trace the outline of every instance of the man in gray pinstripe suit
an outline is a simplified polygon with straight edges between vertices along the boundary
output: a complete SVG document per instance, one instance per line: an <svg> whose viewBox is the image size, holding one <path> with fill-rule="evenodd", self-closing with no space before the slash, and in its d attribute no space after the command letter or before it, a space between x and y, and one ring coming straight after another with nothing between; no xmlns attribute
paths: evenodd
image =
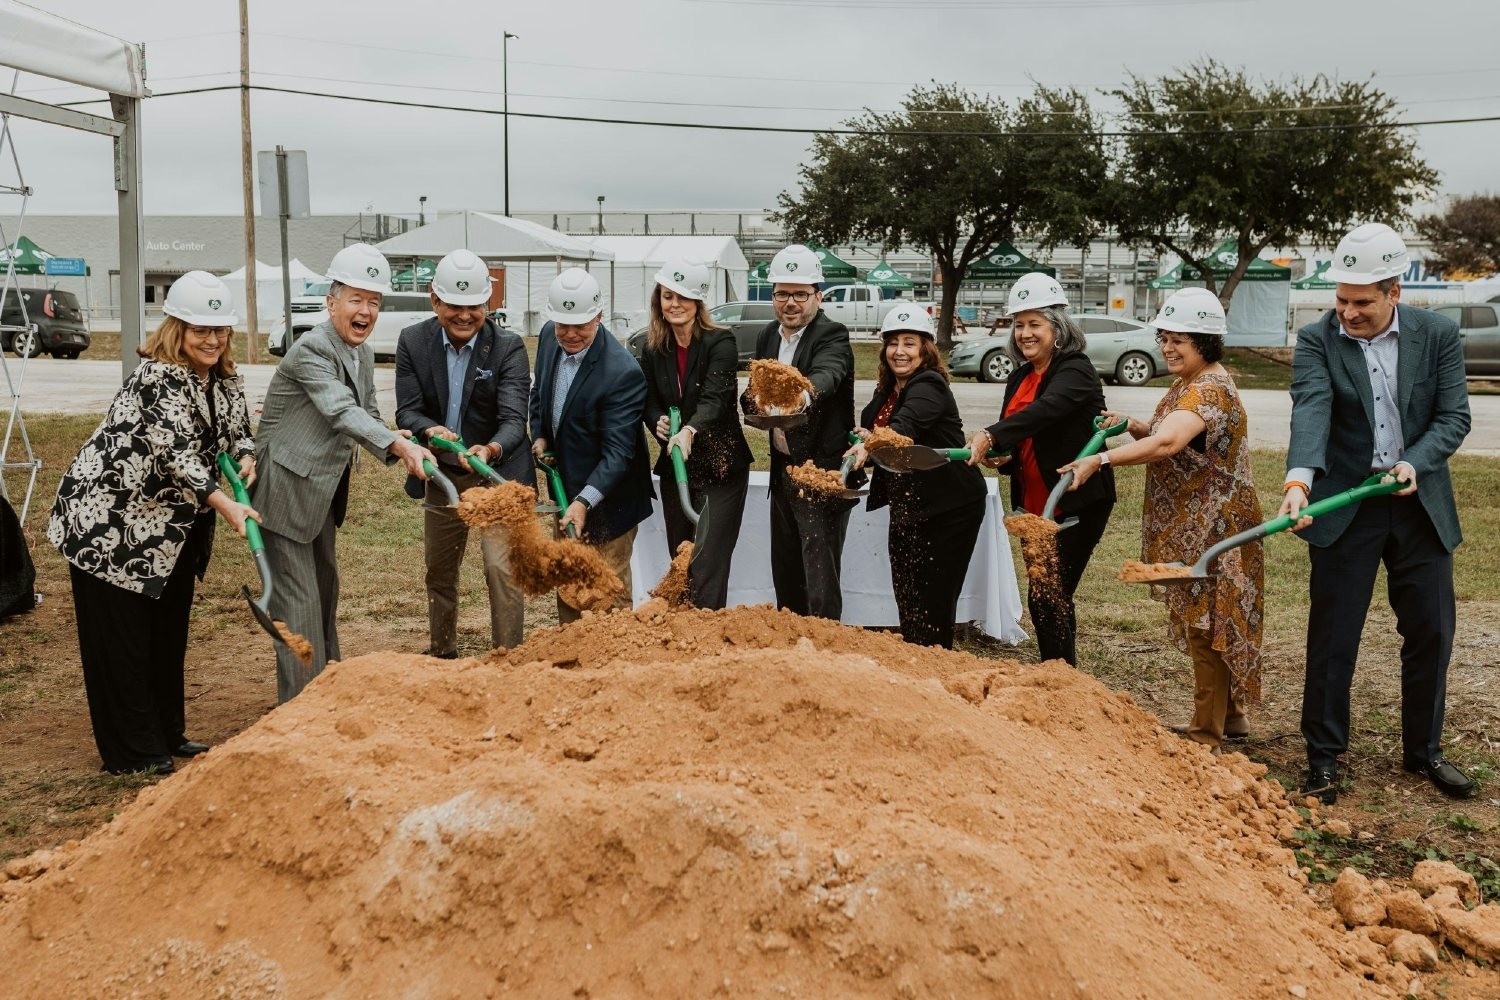
<svg viewBox="0 0 1500 1000"><path fill-rule="evenodd" d="M374 354L365 341L374 327L383 293L390 291L390 269L383 255L369 245L354 244L335 254L327 275L334 281L327 298L330 319L302 336L287 352L269 385L256 438L258 479L252 496L264 519L262 533L275 584L268 613L312 643L311 663L303 663L285 644L277 643L278 702L286 703L319 674L329 659L340 659L336 624L339 580L335 558L335 531L342 523L347 505L353 443L363 446L388 465L400 459L412 475L426 479L421 462L434 459L431 453L386 426L379 417L373 374Z"/></svg>

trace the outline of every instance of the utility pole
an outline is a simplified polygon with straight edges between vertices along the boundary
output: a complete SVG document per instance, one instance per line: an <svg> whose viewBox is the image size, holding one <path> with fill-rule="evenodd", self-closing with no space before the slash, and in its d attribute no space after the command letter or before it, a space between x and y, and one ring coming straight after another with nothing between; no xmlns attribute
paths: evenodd
<svg viewBox="0 0 1500 1000"><path fill-rule="evenodd" d="M519 36L502 30L502 86L503 102L502 106L503 138L503 158L504 216L509 217L511 213L509 191L509 150L508 127L508 65L507 58L508 40Z"/></svg>
<svg viewBox="0 0 1500 1000"><path fill-rule="evenodd" d="M253 364L258 362L258 332L256 254L253 190L253 162L250 114L248 0L239 0L240 42L240 98L242 153L242 183L244 226L246 253L245 280L245 310L247 335L248 362Z"/></svg>

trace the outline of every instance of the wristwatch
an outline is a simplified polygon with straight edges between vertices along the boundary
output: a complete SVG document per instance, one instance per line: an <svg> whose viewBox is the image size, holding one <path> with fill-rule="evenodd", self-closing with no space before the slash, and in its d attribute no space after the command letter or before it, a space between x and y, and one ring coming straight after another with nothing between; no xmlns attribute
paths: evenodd
<svg viewBox="0 0 1500 1000"><path fill-rule="evenodd" d="M593 506L588 499L581 495L575 497L575 502L582 504L586 511L591 511Z"/></svg>
<svg viewBox="0 0 1500 1000"><path fill-rule="evenodd" d="M1103 451L1099 453L1100 463L1101 467L1108 466L1110 465L1109 451Z"/></svg>

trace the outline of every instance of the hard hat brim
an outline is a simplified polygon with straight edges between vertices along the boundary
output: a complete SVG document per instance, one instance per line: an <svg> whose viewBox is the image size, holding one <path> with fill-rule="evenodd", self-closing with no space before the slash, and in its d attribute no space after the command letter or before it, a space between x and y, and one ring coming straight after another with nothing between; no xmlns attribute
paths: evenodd
<svg viewBox="0 0 1500 1000"><path fill-rule="evenodd" d="M663 279L659 277L656 280L656 284L672 291L679 296L700 302L705 300L706 296L702 295L690 290L686 287L675 282Z"/></svg>
<svg viewBox="0 0 1500 1000"><path fill-rule="evenodd" d="M239 317L234 314L216 314L205 317L200 317L190 314L186 314L170 305L164 304L162 310L164 314L170 316L190 325L210 327L233 327L239 322Z"/></svg>
<svg viewBox="0 0 1500 1000"><path fill-rule="evenodd" d="M487 304L490 298L490 290L486 289L480 292L462 293L449 293L439 289L434 285L429 288L439 300L451 306L463 307Z"/></svg>
<svg viewBox="0 0 1500 1000"><path fill-rule="evenodd" d="M1212 330L1195 329L1170 319L1164 320L1158 317L1151 325L1163 331L1223 337L1227 335L1227 328Z"/></svg>
<svg viewBox="0 0 1500 1000"><path fill-rule="evenodd" d="M1388 279L1401 277L1406 270L1381 277L1373 276L1367 273L1348 271L1331 265L1323 274L1324 279L1336 283L1359 285L1373 285Z"/></svg>
<svg viewBox="0 0 1500 1000"><path fill-rule="evenodd" d="M1013 316L1026 311L1033 311L1056 306L1065 308L1069 305L1065 299L1053 299L1034 302L1026 302L1013 309L1008 306L1006 315Z"/></svg>
<svg viewBox="0 0 1500 1000"><path fill-rule="evenodd" d="M603 311L602 307L590 311L567 313L553 310L549 308L544 311L549 321L570 325L579 325L589 322L597 316L601 316Z"/></svg>
<svg viewBox="0 0 1500 1000"><path fill-rule="evenodd" d="M336 279L331 279L341 285L367 291L375 292L384 295L392 294L392 289L389 283L380 284L368 279Z"/></svg>

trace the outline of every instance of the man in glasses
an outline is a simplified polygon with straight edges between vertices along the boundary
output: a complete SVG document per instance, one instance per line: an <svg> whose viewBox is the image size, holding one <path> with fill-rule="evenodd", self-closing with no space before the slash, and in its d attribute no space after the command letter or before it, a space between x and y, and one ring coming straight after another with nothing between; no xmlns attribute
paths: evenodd
<svg viewBox="0 0 1500 1000"><path fill-rule="evenodd" d="M853 358L847 327L827 317L821 310L821 262L815 253L803 245L791 245L775 254L768 271L776 317L758 336L755 358L776 360L795 367L813 383L802 404L807 421L795 427L773 430L770 488L771 568L778 606L800 614L839 620L843 611L839 564L853 500L800 497L786 470L810 460L820 468L838 469L854 423L853 390ZM752 401L744 397L745 412L754 412Z"/></svg>

